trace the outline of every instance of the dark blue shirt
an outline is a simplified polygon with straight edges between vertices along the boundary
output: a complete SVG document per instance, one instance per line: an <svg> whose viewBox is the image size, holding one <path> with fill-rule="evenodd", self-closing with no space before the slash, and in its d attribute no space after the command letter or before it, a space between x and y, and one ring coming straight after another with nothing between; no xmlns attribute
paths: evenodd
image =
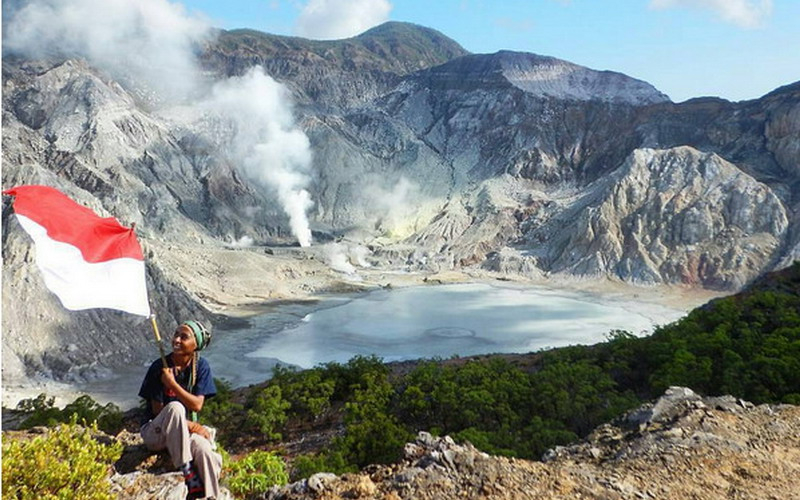
<svg viewBox="0 0 800 500"><path fill-rule="evenodd" d="M155 400L161 402L165 405L173 401L179 401L176 394L166 390L161 381L161 376L163 364L160 357L151 364L144 379L138 394L147 401L148 418L153 419L151 400ZM187 369L180 372L176 378L179 385L194 395L201 395L208 399L217 393L209 363L203 357L198 357L196 382L194 387L190 388L191 366ZM166 356L168 366L174 366L172 352Z"/></svg>

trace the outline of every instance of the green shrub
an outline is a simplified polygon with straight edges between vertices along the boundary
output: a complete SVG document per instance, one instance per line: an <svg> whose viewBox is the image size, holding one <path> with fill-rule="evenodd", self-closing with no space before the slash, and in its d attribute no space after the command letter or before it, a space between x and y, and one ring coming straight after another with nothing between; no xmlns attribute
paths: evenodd
<svg viewBox="0 0 800 500"><path fill-rule="evenodd" d="M25 429L40 425L53 426L57 425L60 421L61 411L54 406L54 397L48 398L45 393L40 393L36 398L24 399L17 404L17 410L21 411L27 414L26 419L21 423L20 428Z"/></svg>
<svg viewBox="0 0 800 500"><path fill-rule="evenodd" d="M800 394L794 393L786 395L785 395L782 400L783 403L788 404L796 405L800 405Z"/></svg>
<svg viewBox="0 0 800 500"><path fill-rule="evenodd" d="M568 362L558 359L551 360L546 355L544 367L531 375L531 392L537 396L532 403L532 414L543 418L557 421L566 425L568 429L580 435L585 435L598 425L639 404L634 395L627 391L620 391L615 381L596 364L589 361Z"/></svg>
<svg viewBox="0 0 800 500"><path fill-rule="evenodd" d="M244 405L234 402L233 398L234 394L230 383L223 379L215 379L215 383L217 390L216 396L207 399L204 403L202 411L199 414L199 419L201 423L218 429L217 439L225 443L241 423L240 415L243 414Z"/></svg>
<svg viewBox="0 0 800 500"><path fill-rule="evenodd" d="M246 498L262 494L275 485L284 485L288 483L288 476L283 459L272 453L264 451L254 451L241 459L230 464L226 476L227 485L233 496Z"/></svg>
<svg viewBox="0 0 800 500"><path fill-rule="evenodd" d="M263 434L266 439L271 440L279 440L283 437L278 431L285 423L287 419L286 411L291 405L282 398L282 393L280 387L276 385L270 385L257 393L252 408L247 411L246 424L248 427L256 429Z"/></svg>
<svg viewBox="0 0 800 500"><path fill-rule="evenodd" d="M561 422L542 418L534 415L522 431L520 440L515 447L522 451L520 456L524 458L534 459L538 459L549 449L555 446L568 444L577 440L578 436L571 431L567 430Z"/></svg>
<svg viewBox="0 0 800 500"><path fill-rule="evenodd" d="M458 442L468 441L477 448L489 454L511 457L517 456L515 450L511 448L504 448L496 446L497 439L496 432L482 430L471 427L453 434L452 438Z"/></svg>
<svg viewBox="0 0 800 500"><path fill-rule="evenodd" d="M332 399L339 401L349 400L353 395L356 389L364 387L363 382L367 377L383 377L388 376L389 371L388 367L384 364L382 359L375 356L365 356L357 355L352 358L344 365L334 362L325 364L321 367L324 371L325 377L335 381L335 387Z"/></svg>
<svg viewBox="0 0 800 500"><path fill-rule="evenodd" d="M800 298L799 294L756 289L733 296L722 298L696 309L679 321L657 329L651 337L641 339L642 346L637 378L650 381L649 397L657 397L669 385L684 385L704 394L730 394L757 403L777 402L791 394L800 392Z"/></svg>
<svg viewBox="0 0 800 500"><path fill-rule="evenodd" d="M17 405L17 409L28 414L25 420L20 424L20 428L27 429L36 426L45 426L52 427L60 423L65 423L73 421L82 423L86 425L90 425L96 422L99 429L110 434L116 434L122 427L123 415L119 407L111 402L103 406L96 402L89 395L82 395L72 402L66 405L63 409L59 409L54 406L54 398L49 398L43 393L34 398L21 400Z"/></svg>
<svg viewBox="0 0 800 500"><path fill-rule="evenodd" d="M280 385L285 399L291 404L291 414L300 416L307 415L316 418L331 407L331 398L334 393L336 384L335 380L327 376L323 369L317 368L300 372L295 372L285 368L279 368L274 371L273 382Z"/></svg>
<svg viewBox="0 0 800 500"><path fill-rule="evenodd" d="M341 452L349 463L362 467L372 463L390 463L401 458L403 445L413 437L400 423L397 418L391 411L389 405L395 392L386 375L368 374L363 381L363 388L356 390L353 401L346 403L345 423L346 427L345 435L333 439L332 449Z"/></svg>
<svg viewBox="0 0 800 500"><path fill-rule="evenodd" d="M78 422L82 422L89 424L96 421L99 429L110 434L115 434L121 429L123 421L123 414L119 407L113 403L109 403L103 406L96 402L89 395L82 395L71 403L65 406L62 412L65 422L75 416Z"/></svg>
<svg viewBox="0 0 800 500"><path fill-rule="evenodd" d="M4 498L25 500L58 499L103 500L113 498L108 480L110 466L120 458L123 446L118 442L111 445L101 444L92 437L92 433L97 431L96 424L89 429L77 426L74 417L72 423L60 425L47 433L30 440L4 440L2 448L2 493Z"/></svg>

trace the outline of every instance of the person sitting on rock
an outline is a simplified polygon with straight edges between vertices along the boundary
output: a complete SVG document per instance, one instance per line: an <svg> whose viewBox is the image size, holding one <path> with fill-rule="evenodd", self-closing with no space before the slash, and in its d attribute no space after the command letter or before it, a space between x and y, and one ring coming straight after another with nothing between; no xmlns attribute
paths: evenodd
<svg viewBox="0 0 800 500"><path fill-rule="evenodd" d="M197 422L197 413L202 409L205 399L217 394L209 363L197 354L210 343L211 333L198 321L187 321L177 327L172 340L172 352L166 356L167 367L163 366L162 357L150 364L138 394L147 401L148 419L142 426L140 432L146 446L153 451L167 449L175 467L180 468L189 491L188 498L219 498L219 477L222 465L221 455L216 453L210 430Z"/></svg>

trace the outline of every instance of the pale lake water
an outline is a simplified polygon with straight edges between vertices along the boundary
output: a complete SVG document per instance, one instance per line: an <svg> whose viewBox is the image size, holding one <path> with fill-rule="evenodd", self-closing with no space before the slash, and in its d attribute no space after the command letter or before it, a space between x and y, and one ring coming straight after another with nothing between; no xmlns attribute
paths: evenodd
<svg viewBox="0 0 800 500"><path fill-rule="evenodd" d="M650 334L655 325L668 323L682 316L684 311L629 299L540 288L475 284L458 284L379 290L354 296L331 296L313 305L295 304L280 306L273 312L249 319L247 326L232 328L216 327L212 344L202 355L210 361L215 378L226 378L235 388L262 382L270 377L272 368L279 363L305 368L332 361L345 362L357 355L375 355L387 362L422 358L460 356L494 353L526 353L552 347L601 342L612 329L625 329L637 335ZM76 388L103 402L112 401L125 408L136 405L136 394L146 366L121 367L120 377L112 380L99 380ZM154 360L158 356L154 346Z"/></svg>

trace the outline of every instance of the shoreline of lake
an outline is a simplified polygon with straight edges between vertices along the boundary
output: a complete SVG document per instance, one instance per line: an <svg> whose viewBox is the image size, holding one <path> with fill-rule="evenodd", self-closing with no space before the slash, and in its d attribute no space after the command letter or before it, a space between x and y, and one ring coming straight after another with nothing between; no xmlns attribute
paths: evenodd
<svg viewBox="0 0 800 500"><path fill-rule="evenodd" d="M454 284L481 284L503 289L526 290L532 289L554 294L578 296L590 302L597 300L616 303L629 311L648 316L654 326L671 317L663 312L670 310L675 311L673 320L697 306L721 294L681 287L641 287L605 280L554 279L536 280L499 280L482 273L453 272L433 274L400 273L372 270L366 270L359 283L363 291L349 290L345 293L329 293L314 295L302 300L268 302L232 312L229 316L233 324L248 323L265 314L273 314L284 329L301 320L303 316L360 299L375 291L402 289L416 286L435 287ZM84 393L89 386L105 386L101 392L89 392L99 403L113 402L126 409L138 405L136 391L149 361L141 366L125 366L114 379L101 379L85 384L67 383L44 379L31 379L29 385L3 385L3 406L13 408L22 399L34 397L43 392L56 398L56 405L62 406ZM268 370L271 364L253 358L246 360L238 359L238 363L248 363L250 370L259 369ZM217 341L235 341L221 328ZM259 383L270 377L267 373ZM132 392L133 396L121 396ZM123 384L119 379L129 380Z"/></svg>

